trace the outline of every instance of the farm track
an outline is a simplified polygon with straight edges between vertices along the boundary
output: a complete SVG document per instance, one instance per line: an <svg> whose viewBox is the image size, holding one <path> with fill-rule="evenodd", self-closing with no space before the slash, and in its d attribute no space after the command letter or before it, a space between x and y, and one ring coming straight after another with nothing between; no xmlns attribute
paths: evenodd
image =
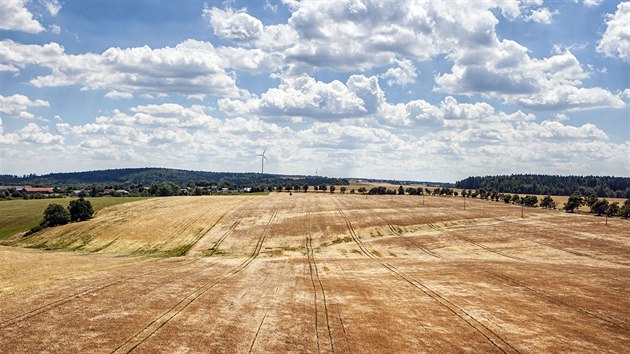
<svg viewBox="0 0 630 354"><path fill-rule="evenodd" d="M130 353L139 347L174 318L181 313L196 300L218 284L223 282L244 270L260 253L262 246L267 235L267 229L277 215L277 210L275 210L263 229L259 237L255 247L251 255L239 265L213 281L206 282L181 299L170 308L159 316L150 322L143 328L113 350L112 353Z"/></svg>
<svg viewBox="0 0 630 354"><path fill-rule="evenodd" d="M6 320L0 322L0 329L14 325L34 316L41 314L59 307L71 301L79 299L82 297L116 285L123 285L134 279L139 279L151 274L158 272L162 272L189 265L199 260L196 259L190 259L177 264L170 267L155 269L145 272L113 281L84 290L77 292L23 313Z"/></svg>
<svg viewBox="0 0 630 354"><path fill-rule="evenodd" d="M319 273L318 267L314 257L314 251L312 246L311 225L311 215L307 212L306 242L307 256L309 267L310 278L313 289L314 301L314 306L315 328L317 343L317 349L318 353L321 352L320 343L318 309L318 299L317 294L321 292L321 297L323 302L327 331L328 335L328 339L332 353L335 352L329 316L328 303L327 305L326 295Z"/></svg>
<svg viewBox="0 0 630 354"><path fill-rule="evenodd" d="M503 353L521 353L500 336L467 312L446 298L415 279L391 264L377 258L363 243L355 231L350 221L343 211L337 201L333 199L339 213L346 223L349 232L353 240L359 247L362 253L374 261L380 264L402 279L428 296L432 298L462 320L488 340L491 344Z"/></svg>

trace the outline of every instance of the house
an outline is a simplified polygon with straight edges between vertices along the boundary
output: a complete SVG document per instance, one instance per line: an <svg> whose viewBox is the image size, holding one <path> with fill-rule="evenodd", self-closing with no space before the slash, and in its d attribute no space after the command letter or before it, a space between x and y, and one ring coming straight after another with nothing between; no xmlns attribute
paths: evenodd
<svg viewBox="0 0 630 354"><path fill-rule="evenodd" d="M50 194L54 193L54 188L50 187L23 187L22 192L29 194L33 194L37 193L44 194Z"/></svg>
<svg viewBox="0 0 630 354"><path fill-rule="evenodd" d="M115 190L114 193L117 194L123 195L127 195L130 193L126 190L122 189L117 189L119 190Z"/></svg>
<svg viewBox="0 0 630 354"><path fill-rule="evenodd" d="M0 186L0 191L3 190L10 190L15 189L13 190L19 191L23 190L25 188L29 188L32 186L20 186L2 185L4 186Z"/></svg>

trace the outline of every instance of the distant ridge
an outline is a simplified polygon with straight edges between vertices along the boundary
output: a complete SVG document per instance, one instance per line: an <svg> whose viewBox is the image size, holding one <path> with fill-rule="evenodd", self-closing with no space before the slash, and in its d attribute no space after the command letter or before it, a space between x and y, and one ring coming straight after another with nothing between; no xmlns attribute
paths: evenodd
<svg viewBox="0 0 630 354"><path fill-rule="evenodd" d="M0 184L46 186L88 185L95 184L121 185L125 184L146 185L174 182L180 185L184 185L190 181L198 182L203 181L213 182L220 184L224 182L232 185L249 186L264 184L269 185L307 184L312 185L329 184L348 185L348 179L333 178L318 176L306 176L263 174L251 172L245 173L196 171L178 169L150 167L146 168L128 168L73 172L53 173L42 175L29 174L24 176L0 175Z"/></svg>
<svg viewBox="0 0 630 354"><path fill-rule="evenodd" d="M599 197L605 197L630 198L630 177L596 176L566 176L550 175L522 174L520 175L513 175L481 176L469 177L460 181L456 182L456 187L464 189L482 189L506 193L533 194L543 195L547 194L552 195L571 195L576 192L582 195L595 195Z"/></svg>

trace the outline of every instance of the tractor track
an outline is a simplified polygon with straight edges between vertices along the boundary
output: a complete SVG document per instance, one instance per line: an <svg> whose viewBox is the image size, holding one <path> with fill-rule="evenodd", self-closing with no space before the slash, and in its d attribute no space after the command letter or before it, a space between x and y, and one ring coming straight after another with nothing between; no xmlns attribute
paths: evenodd
<svg viewBox="0 0 630 354"><path fill-rule="evenodd" d="M344 220L347 226L352 239L366 256L378 263L408 283L436 301L455 315L467 323L471 327L484 337L496 348L504 353L521 353L500 336L475 318L466 311L446 298L415 279L391 264L380 260L370 252L357 235L351 223L335 199L333 201L337 207L338 211Z"/></svg>
<svg viewBox="0 0 630 354"><path fill-rule="evenodd" d="M216 220L214 224L208 228L204 233L202 228L199 237L196 238L190 246L188 250L185 254L185 255L189 255L188 254L193 247L206 235L227 215L231 213L236 207L236 206L231 207L229 210L222 214L220 218ZM237 222L241 222L240 221L244 213L239 216ZM232 225L234 226L229 229L231 230L237 225Z"/></svg>
<svg viewBox="0 0 630 354"><path fill-rule="evenodd" d="M449 235L483 249L489 252L514 260L520 261L524 261L523 259L515 256L512 256L502 252L478 242L476 242L464 236L460 235L454 234L436 226L431 223L426 224L434 230Z"/></svg>
<svg viewBox="0 0 630 354"><path fill-rule="evenodd" d="M380 217L388 226L391 231L402 239L411 244L422 251L426 254L433 257L438 258L442 258L442 257L433 252L426 248L420 245L411 238L403 235L403 233L399 232L391 222L385 218L381 216Z"/></svg>
<svg viewBox="0 0 630 354"><path fill-rule="evenodd" d="M630 326L624 321L604 315L595 313L588 309L584 309L569 303L555 296L551 295L547 292L539 289L534 288L509 276L502 273L498 273L485 269L484 272L490 274L496 278L513 284L545 298L549 301L560 305L567 308L584 314L591 317L628 332L630 332Z"/></svg>
<svg viewBox="0 0 630 354"><path fill-rule="evenodd" d="M166 268L156 269L106 283L101 285L77 292L23 313L17 316L15 316L0 323L0 329L14 325L27 319L45 312L47 312L59 307L69 302L80 298L86 295L91 294L110 287L121 284L124 284L131 280L142 277L157 272L163 272L166 270L170 270L177 267L188 265L197 261L199 259L191 259L191 260L176 264Z"/></svg>
<svg viewBox="0 0 630 354"><path fill-rule="evenodd" d="M306 241L307 255L309 266L310 277L313 289L314 300L315 327L317 342L317 349L318 353L321 352L319 331L318 308L317 295L320 291L324 307L324 312L327 328L329 342L332 353L335 352L329 316L328 306L324 289L319 273L317 265L314 256L314 251L312 246L311 225L311 215L307 211L307 236Z"/></svg>
<svg viewBox="0 0 630 354"><path fill-rule="evenodd" d="M247 211L243 211L239 216L237 220L233 223L215 243L209 250L210 252L207 253L207 256L212 256L216 252L218 248L221 244L238 225L242 220L242 219Z"/></svg>
<svg viewBox="0 0 630 354"><path fill-rule="evenodd" d="M277 210L274 210L271 217L265 225L259 237L255 247L251 255L242 263L213 281L209 281L198 287L184 297L180 299L177 303L150 322L143 328L113 350L112 353L117 353L121 352L130 353L146 342L152 336L183 311L198 298L218 284L227 279L239 273L247 267L260 253L264 241L267 235L267 229L277 215Z"/></svg>

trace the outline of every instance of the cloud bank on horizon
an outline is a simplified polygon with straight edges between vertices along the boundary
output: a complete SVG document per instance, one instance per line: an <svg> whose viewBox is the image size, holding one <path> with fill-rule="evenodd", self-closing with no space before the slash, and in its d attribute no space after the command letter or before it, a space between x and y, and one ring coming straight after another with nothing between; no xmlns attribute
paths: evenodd
<svg viewBox="0 0 630 354"><path fill-rule="evenodd" d="M149 166L221 171L258 171L257 153L269 145L266 172L289 174L322 174L330 176L452 181L474 175L525 173L609 175L630 176L630 78L630 2L588 0L560 2L537 0L465 1L397 1L355 0L333 1L265 1L185 2L153 1L121 2L37 0L4 0L0 4L0 174L17 174Z"/></svg>

